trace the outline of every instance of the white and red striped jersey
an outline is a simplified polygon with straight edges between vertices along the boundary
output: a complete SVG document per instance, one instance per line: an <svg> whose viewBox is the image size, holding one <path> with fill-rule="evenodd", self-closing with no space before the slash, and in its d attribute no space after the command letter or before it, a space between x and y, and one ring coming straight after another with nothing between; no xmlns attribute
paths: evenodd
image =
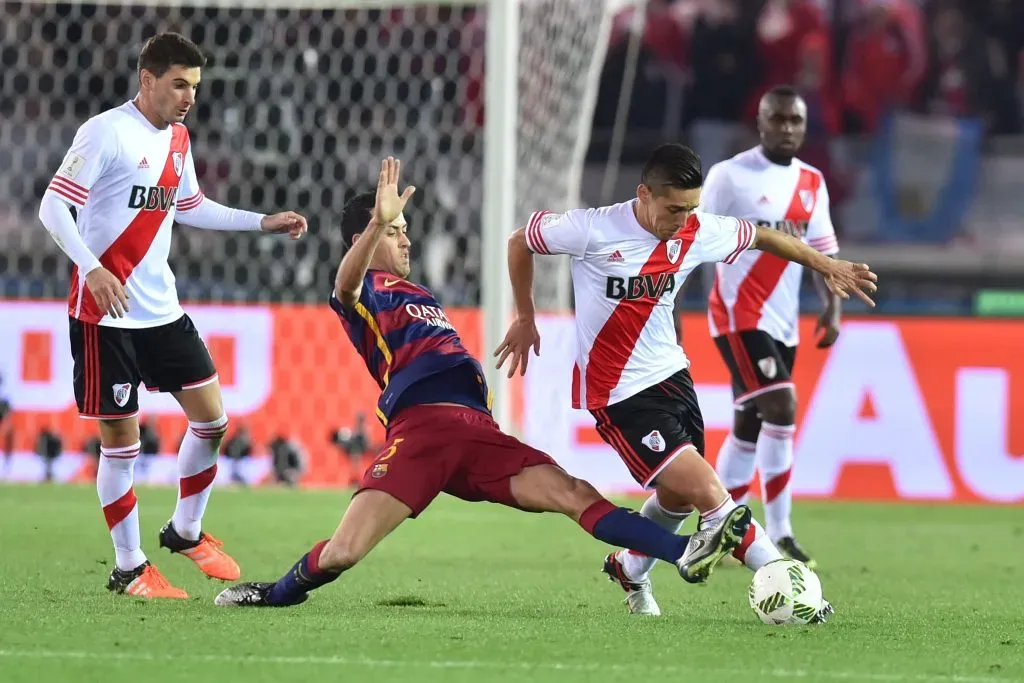
<svg viewBox="0 0 1024 683"><path fill-rule="evenodd" d="M105 267L123 282L129 298L129 310L123 318L112 318L98 308L77 266L73 269L69 295L69 315L85 322L124 328L154 327L172 322L183 315L168 260L172 226L176 211L187 211L204 200L196 178L188 131L183 124L173 124L161 129L154 127L131 101L93 117L80 127L66 156L46 191L77 208L77 227L86 245Z"/></svg>
<svg viewBox="0 0 1024 683"><path fill-rule="evenodd" d="M639 225L634 210L635 200L601 208L572 210L559 214L542 211L532 215L525 231L527 244L535 254L570 254L574 290L577 356L572 379L573 407L594 410L620 402L688 367L689 362L677 339L673 321L674 299L685 278L702 262L733 261L753 244L756 228L747 221L695 212L673 238L663 242Z"/></svg>
<svg viewBox="0 0 1024 683"><path fill-rule="evenodd" d="M823 254L832 255L838 252L838 244L830 215L828 191L821 172L796 158L787 166L771 163L758 146L711 167L703 187L700 209L711 213L732 215L750 221L759 226L781 230L803 241ZM798 317L802 266L759 251L753 251L741 255L733 264L717 264L715 284L709 297L709 325L712 336L716 337L731 332L759 329L786 345L793 346L799 342Z"/></svg>

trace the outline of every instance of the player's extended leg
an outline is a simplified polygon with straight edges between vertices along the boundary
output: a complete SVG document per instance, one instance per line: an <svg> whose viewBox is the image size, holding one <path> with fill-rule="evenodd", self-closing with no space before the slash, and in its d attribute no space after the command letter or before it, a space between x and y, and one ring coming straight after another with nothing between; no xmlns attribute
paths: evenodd
<svg viewBox="0 0 1024 683"><path fill-rule="evenodd" d="M189 421L188 429L181 443L178 456L179 485L177 502L172 518L160 532L160 545L191 559L203 573L212 578L233 581L240 577L240 569L235 560L223 551L221 541L202 530L202 521L216 476L220 446L227 430L228 420L224 412L219 383L215 377L201 386L171 392L181 406Z"/></svg>
<svg viewBox="0 0 1024 683"><path fill-rule="evenodd" d="M137 415L120 419L99 421L101 447L96 480L97 491L114 545L115 555L115 566L108 580L108 590L146 598L187 598L186 592L171 585L154 566L150 564L141 548L141 541L137 500L133 489L134 467L140 451L139 425Z"/></svg>
<svg viewBox="0 0 1024 683"><path fill-rule="evenodd" d="M755 458L756 446L761 427L761 418L753 401L736 406L734 413L734 424L731 432L723 442L716 461L716 471L733 500L739 504L743 504L747 502L757 463Z"/></svg>
<svg viewBox="0 0 1024 683"><path fill-rule="evenodd" d="M277 582L239 584L227 589L216 597L215 604L222 606L267 606L276 607L296 605L306 600L309 592L335 580L345 571L353 567L383 539L413 514L411 508L390 494L380 490L366 489L360 491L354 496L337 529L330 539L318 542Z"/></svg>
<svg viewBox="0 0 1024 683"><path fill-rule="evenodd" d="M661 503L670 511L684 510L686 505L693 505L701 515L701 535L704 531L715 529L738 507L726 490L714 470L701 456L694 446L685 449L658 474L655 484ZM768 562L782 557L761 526L753 519L737 549L733 550L734 555L754 571Z"/></svg>
<svg viewBox="0 0 1024 683"><path fill-rule="evenodd" d="M509 479L511 496L517 507L529 511L561 513L571 518L595 538L615 546L630 548L670 563L676 563L684 556L689 537L671 533L628 509L619 507L607 500L588 482L571 476L555 464L540 464L526 467Z"/></svg>
<svg viewBox="0 0 1024 683"><path fill-rule="evenodd" d="M649 514L637 515L630 510L614 506L586 481L572 477L555 465L536 465L527 467L510 479L511 496L519 507L529 510L559 512L573 519L595 538L630 550L606 555L603 571L626 592L625 604L631 614L658 616L662 613L654 598L650 581L647 577L650 568L659 558L675 564L685 556L690 537L675 535L686 515L674 516L659 513L660 521ZM641 572L634 574L624 568L620 555L646 564ZM653 495L644 507L658 503Z"/></svg>
<svg viewBox="0 0 1024 683"><path fill-rule="evenodd" d="M797 405L795 391L790 387L785 387L756 396L753 400L762 418L762 422L756 448L756 459L760 473L767 531L775 544L787 555L814 568L815 562L795 540L791 521L792 503L792 489L790 483L793 460L793 443Z"/></svg>
<svg viewBox="0 0 1024 683"><path fill-rule="evenodd" d="M650 615L659 616L660 610L653 595L653 588L649 574L657 562L657 558L632 550L623 550L606 555L603 571L626 591L625 602L631 614ZM656 490L641 506L640 514L667 531L674 534L678 532L694 509L681 501L671 509L661 503Z"/></svg>

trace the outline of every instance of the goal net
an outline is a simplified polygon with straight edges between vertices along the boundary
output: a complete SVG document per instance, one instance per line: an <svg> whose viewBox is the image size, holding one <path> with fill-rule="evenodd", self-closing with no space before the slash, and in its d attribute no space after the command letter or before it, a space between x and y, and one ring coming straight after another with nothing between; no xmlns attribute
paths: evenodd
<svg viewBox="0 0 1024 683"><path fill-rule="evenodd" d="M334 397L366 373L358 364L335 362L345 345L328 314L281 322L298 310L292 304L325 304L343 248L337 219L348 196L373 187L381 156L393 154L403 159L403 181L419 188L409 217L414 278L432 288L446 307L480 308L483 278L508 279L504 270L492 273L484 248L538 209L558 210L576 206L596 91L612 15L631 0L516 0L518 26L507 27L518 45L515 101L487 100L488 1L435 3L354 0L258 2L254 0L167 0L152 4L17 2L0 7L0 243L0 283L5 298L60 301L66 295L69 266L35 218L39 198L82 121L131 98L137 89L135 66L141 42L158 31L177 30L197 42L209 58L188 124L204 194L222 203L261 211L296 210L310 218L309 237L297 242L256 235L177 228L170 254L179 292L190 313L206 304L240 304L238 314L269 310L272 356L289 358L290 370L268 370L270 393L305 397L301 435L306 451L337 459L326 436L358 410L373 415L373 404L349 408ZM66 364L56 356L67 355L66 338L53 341L48 362L29 357L33 342L9 341L0 370L6 379L0 389L15 406L20 444L33 443L49 412L57 412L66 451L77 452L92 426L67 419L72 403L57 411L35 390L49 382L64 402L72 400ZM540 309L567 309L572 293L565 259L538 259L537 300ZM509 153L511 214L506 225L490 225L484 206L488 164ZM514 114L513 145L485 144L486 104ZM224 354L233 354L237 377L224 370L226 400L256 370L237 359L250 340L241 337L225 342ZM233 415L252 422L257 443L274 436L266 426L268 406L240 400ZM165 396L143 397L143 409L157 416L176 412ZM489 357L480 332L460 329L477 352ZM48 363L54 377L25 375L32 363ZM482 324L483 316L470 313L469 324ZM30 425L22 424L31 413L41 417ZM218 339L207 338L216 356ZM214 317L226 326L227 312Z"/></svg>

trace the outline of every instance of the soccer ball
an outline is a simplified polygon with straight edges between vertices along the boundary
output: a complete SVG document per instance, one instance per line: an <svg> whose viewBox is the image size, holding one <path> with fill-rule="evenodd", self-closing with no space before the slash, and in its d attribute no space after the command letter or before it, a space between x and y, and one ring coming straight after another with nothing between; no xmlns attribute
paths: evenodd
<svg viewBox="0 0 1024 683"><path fill-rule="evenodd" d="M748 592L750 606L763 623L775 625L799 625L808 624L821 607L823 600L821 583L817 575L803 563L789 559L779 559L766 564L755 573Z"/></svg>

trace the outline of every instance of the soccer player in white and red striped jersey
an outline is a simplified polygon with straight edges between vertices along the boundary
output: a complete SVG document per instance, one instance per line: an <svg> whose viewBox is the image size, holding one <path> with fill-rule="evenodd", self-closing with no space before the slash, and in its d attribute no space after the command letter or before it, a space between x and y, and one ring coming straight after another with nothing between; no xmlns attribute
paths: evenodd
<svg viewBox="0 0 1024 683"><path fill-rule="evenodd" d="M290 211L270 216L225 207L205 198L198 184L187 130L182 122L193 104L205 58L196 45L178 34L166 33L151 37L141 49L138 66L139 94L131 101L93 117L80 126L71 147L42 198L38 217L73 263L68 307L76 402L81 416L98 420L102 448L96 486L115 549L115 566L107 583L110 591L148 598L187 598L186 592L172 585L148 560L141 548L137 503L133 488L133 468L140 450L137 389L142 382L148 390L172 393L190 422L178 455L179 493L173 516L159 533L160 546L190 558L206 576L226 580L239 578L239 565L221 549L221 542L202 530L202 520L217 470L218 451L227 427L216 369L205 345L179 304L168 257L173 221L201 228L286 233L297 239L306 230L306 219Z"/></svg>
<svg viewBox="0 0 1024 683"><path fill-rule="evenodd" d="M718 264L708 306L710 331L731 373L735 401L734 426L719 453L716 471L736 502L746 502L756 466L760 473L767 533L784 554L814 567L815 562L795 539L791 518L792 494L790 483L797 402L791 375L797 351L799 299L803 268L769 253L745 252L731 264ZM839 248L830 215L828 192L821 171L796 158L807 131L807 106L793 88L778 85L762 97L757 120L762 144L711 167L701 194L701 209L711 213L737 216L768 229L786 232L826 256L834 256ZM824 312L818 320L818 348L829 348L839 336L840 301L816 272L815 281L824 302Z"/></svg>
<svg viewBox="0 0 1024 683"><path fill-rule="evenodd" d="M560 213L538 212L510 238L508 260L517 317L496 353L499 367L511 358L510 373L525 372L530 348L540 349L532 292L534 254L569 254L572 260L578 351L572 378L573 407L588 409L596 419L598 432L617 452L638 483L656 491L643 506L640 514L675 532L694 508L700 513L702 530L715 524L737 506L703 456L703 423L684 351L678 344L672 319L674 294L690 272L703 262L731 262L754 247L822 272L830 288L844 297L853 292L869 302L876 278L866 265L830 259L783 232L759 228L748 221L697 212L703 178L699 157L685 145L669 144L657 148L645 165L636 199L613 206ZM634 613L655 615L661 613L653 598L648 574L655 560L621 550L606 557L604 571L626 590L628 608ZM738 542L734 554L753 570L782 556L756 521ZM817 619L822 620L832 609L827 604Z"/></svg>

